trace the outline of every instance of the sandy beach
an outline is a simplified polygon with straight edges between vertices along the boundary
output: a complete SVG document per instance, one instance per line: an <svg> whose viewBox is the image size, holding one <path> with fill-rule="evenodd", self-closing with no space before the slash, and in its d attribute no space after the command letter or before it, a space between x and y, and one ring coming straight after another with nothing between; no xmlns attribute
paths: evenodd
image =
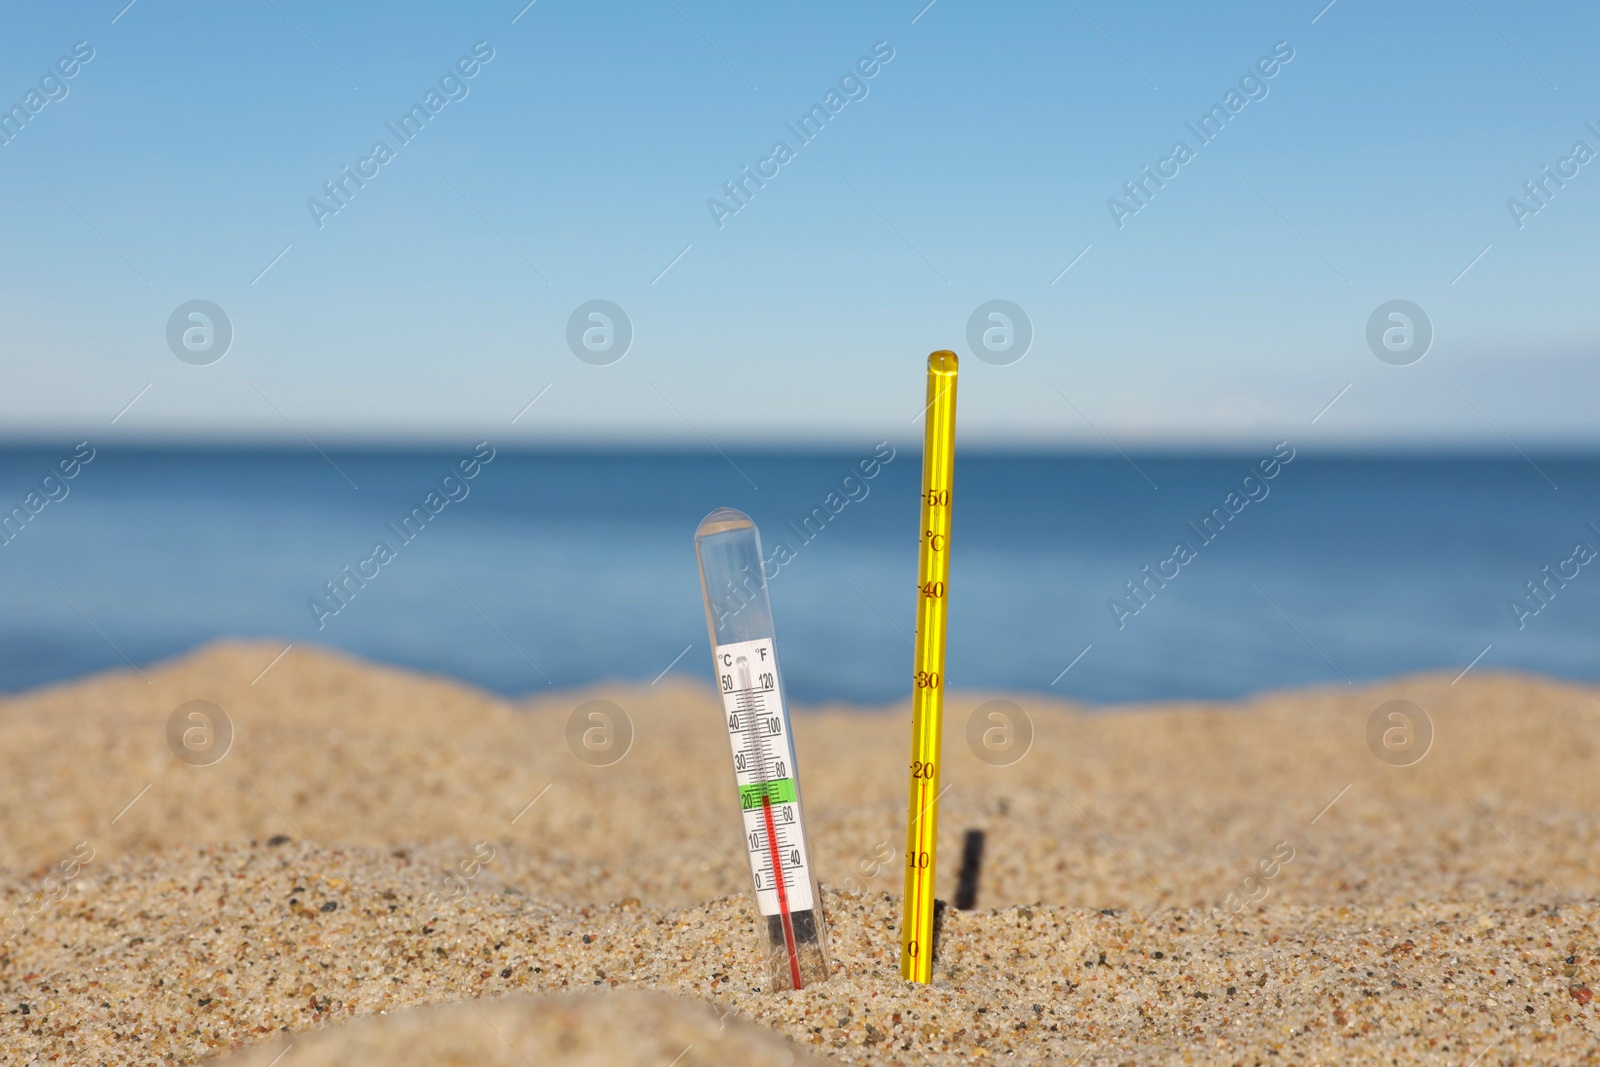
<svg viewBox="0 0 1600 1067"><path fill-rule="evenodd" d="M947 707L939 875L944 912L932 987L909 987L897 974L907 709L804 708L794 719L810 829L834 945L834 977L800 992L765 993L724 738L710 688L677 680L503 700L457 684L297 645L276 662L282 643L220 643L159 666L110 673L0 701L6 744L0 760L0 897L6 916L0 959L0 1063L151 1064L548 1063L959 1063L1002 1058L1045 1063L1600 1063L1600 775L1600 689L1480 671L1273 694L1232 705L1170 705L1098 711L1024 694L951 694ZM1033 723L1032 747L1009 764L967 743L971 712L994 698L1014 701ZM575 707L606 699L626 711L632 743L584 763L567 740ZM1432 726L1426 756L1384 757L1371 729L1374 711L1392 699L1412 702ZM173 712L195 700L223 708L233 736L224 751L187 749Z"/></svg>

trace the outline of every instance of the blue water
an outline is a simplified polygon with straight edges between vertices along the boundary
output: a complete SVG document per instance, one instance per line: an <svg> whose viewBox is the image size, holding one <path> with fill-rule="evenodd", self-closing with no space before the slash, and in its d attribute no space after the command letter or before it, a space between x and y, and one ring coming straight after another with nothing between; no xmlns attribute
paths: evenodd
<svg viewBox="0 0 1600 1067"><path fill-rule="evenodd" d="M698 519L720 504L747 510L761 526L770 554L781 537L794 554L771 582L787 681L796 701L886 702L909 692L915 584L919 455L904 448L869 480L844 481L873 446L834 455L500 452L407 544L388 525L412 510L473 447L420 452L261 450L154 450L105 445L0 551L0 689L11 691L171 656L223 635L325 644L514 694L616 678L652 681L680 656L671 672L709 680L707 641L691 538ZM958 462L950 592L948 680L953 688L1046 691L1099 703L1185 697L1225 698L1281 686L1365 680L1428 668L1459 672L1491 644L1478 669L1518 668L1583 679L1600 679L1600 566L1585 566L1520 625L1508 602L1581 541L1600 550L1600 461L1590 458L1435 459L1319 457L1301 449L1208 544L1189 526L1220 506L1272 447L1231 456L966 455ZM0 506L9 509L73 446L0 450ZM332 578L370 556L380 540L395 554L320 627L308 603ZM1162 588L1148 582L1142 604L1127 598L1123 584L1161 566L1181 537L1195 553ZM829 503L849 502L803 537L790 525Z"/></svg>

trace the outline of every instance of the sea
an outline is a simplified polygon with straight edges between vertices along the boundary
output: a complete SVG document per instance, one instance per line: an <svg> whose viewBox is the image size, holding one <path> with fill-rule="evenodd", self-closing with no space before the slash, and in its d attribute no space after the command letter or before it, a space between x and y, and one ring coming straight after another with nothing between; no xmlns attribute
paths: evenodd
<svg viewBox="0 0 1600 1067"><path fill-rule="evenodd" d="M514 449L469 443L418 450L31 444L0 449L0 687L15 693L109 669L142 669L218 638L250 638L292 647L325 646L516 696L621 679L649 685L677 675L711 685L710 652L692 537L699 519L722 505L745 510L761 528L784 677L794 703L889 704L910 694L919 536L920 449L869 443L828 452ZM1600 680L1600 456L1325 454L1270 445L1228 453L964 453L957 459L949 556L947 686L952 690L1051 694L1100 705L1179 699L1229 699L1282 687L1355 684L1410 672L1521 671Z"/></svg>

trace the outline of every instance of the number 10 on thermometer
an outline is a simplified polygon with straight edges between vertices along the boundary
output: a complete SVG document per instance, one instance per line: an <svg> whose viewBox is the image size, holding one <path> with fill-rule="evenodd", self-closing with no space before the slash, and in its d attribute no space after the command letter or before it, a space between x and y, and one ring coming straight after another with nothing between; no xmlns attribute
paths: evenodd
<svg viewBox="0 0 1600 1067"><path fill-rule="evenodd" d="M735 780L757 907L764 929L769 991L797 990L828 977L827 933L806 834L789 716L784 697L758 531L748 517L732 509L719 509L703 519L695 537L718 691L723 703L723 722L731 748Z"/></svg>

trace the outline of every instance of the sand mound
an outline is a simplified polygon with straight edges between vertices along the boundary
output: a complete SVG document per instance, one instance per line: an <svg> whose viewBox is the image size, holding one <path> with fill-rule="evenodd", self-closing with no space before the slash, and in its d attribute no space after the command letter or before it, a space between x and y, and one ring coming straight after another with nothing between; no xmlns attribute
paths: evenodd
<svg viewBox="0 0 1600 1067"><path fill-rule="evenodd" d="M1600 1062L1597 1021L1584 978L1600 972L1600 909L1592 903L1529 907L1519 900L1449 905L1408 901L1372 907L1274 905L1220 920L1199 912L1099 910L1040 905L945 914L935 984L914 988L899 980L894 896L824 892L835 948L835 977L802 992L774 995L761 991L750 902L742 895L676 910L555 904L513 892L477 893L444 910L425 904L431 872L414 852L316 849L304 844L179 849L82 878L4 965L7 1049L0 1062L181 1063L271 1040L244 1062L264 1065L291 1044L299 1065L303 1044L344 1065L406 1063L376 1049L448 1047L412 1038L432 1017L448 1021L438 1040L466 1031L473 1051L489 1044L500 1021L520 1017L513 1043L535 1063L579 1063L602 1047L619 1058L657 1056L660 1065L694 1043L684 1062L718 1062L747 1052L744 1036L732 1045L694 1039L725 1018L762 1024L774 1032L748 1046L750 1063L781 1056L786 1042L856 1063L959 1064L984 1056L1017 1055L1031 1062L1160 1063L1199 1040L1217 1062L1249 1062L1276 1054L1287 1062L1463 1062L1492 1045L1514 1063L1518 1051L1546 1062ZM623 1029L604 1022L632 1002L609 997L632 987L689 998L642 1011L678 1021ZM549 1018L501 998L529 990L602 996ZM421 1005L461 1003L452 1015L411 1015ZM564 1032L579 1043L543 1058Z"/></svg>
<svg viewBox="0 0 1600 1067"><path fill-rule="evenodd" d="M968 741L969 720L986 698L954 693L947 710L939 883L946 911L933 988L911 989L896 974L906 731L904 709L803 711L795 723L816 856L834 932L838 977L797 994L764 994L719 715L712 694L694 686L618 687L513 704L449 683L297 646L262 675L283 646L227 643L139 674L123 671L1 701L0 890L7 910L0 954L0 1063L180 1063L270 1040L297 1043L305 1031L379 1013L522 993L648 989L702 999L780 1032L802 1048L861 1062L963 1062L988 1053L1088 1063L1166 1062L1203 1042L1206 1061L1396 1061L1595 1061L1600 1020L1596 885L1600 883L1600 703L1593 689L1513 676L1417 677L1371 687L1274 694L1237 706L1176 706L1093 713L1030 696L1011 697L1032 728L1031 747L1016 761ZM632 739L600 757L569 738L574 708L594 698L620 706ZM613 1008L505 1007L526 1024L530 1049ZM1432 739L1408 754L1386 749L1387 700L1410 700L1411 730ZM232 725L230 746L191 745L197 725L184 705L211 701ZM348 1039L380 1042L398 1015Z"/></svg>
<svg viewBox="0 0 1600 1067"><path fill-rule="evenodd" d="M317 1034L273 1041L263 1047L217 1061L217 1067L269 1067L292 1050L294 1067L345 1067L353 1063L387 1065L391 1067L514 1067L557 1062L575 1067L663 1067L770 1067L821 1062L798 1052L772 1031L719 1014L707 1006L659 994L634 991L605 995L519 996L417 1010L381 1020L370 1020Z"/></svg>

